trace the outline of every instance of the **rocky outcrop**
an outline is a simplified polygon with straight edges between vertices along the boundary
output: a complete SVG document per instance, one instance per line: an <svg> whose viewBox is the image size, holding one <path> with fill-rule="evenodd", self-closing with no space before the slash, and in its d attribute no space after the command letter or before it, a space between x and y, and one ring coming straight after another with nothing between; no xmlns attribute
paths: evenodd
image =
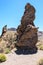
<svg viewBox="0 0 43 65"><path fill-rule="evenodd" d="M27 4L25 7L25 11L23 16L22 17L21 21L21 25L19 25L17 29L18 35L18 43L16 45L19 47L23 47L21 48L25 47L32 48L30 49L36 48L36 44L38 40L37 31L38 31L34 24L34 22L33 22L35 18L35 8L31 5L28 3Z"/></svg>
<svg viewBox="0 0 43 65"><path fill-rule="evenodd" d="M3 36L7 31L7 25L5 25L2 30L2 32L1 36Z"/></svg>
<svg viewBox="0 0 43 65"><path fill-rule="evenodd" d="M5 25L2 30L2 33L0 39L0 49L4 49L3 50L7 48L12 49L15 47L15 43L17 43L17 31L13 29L16 29L14 28L8 29L6 25Z"/></svg>

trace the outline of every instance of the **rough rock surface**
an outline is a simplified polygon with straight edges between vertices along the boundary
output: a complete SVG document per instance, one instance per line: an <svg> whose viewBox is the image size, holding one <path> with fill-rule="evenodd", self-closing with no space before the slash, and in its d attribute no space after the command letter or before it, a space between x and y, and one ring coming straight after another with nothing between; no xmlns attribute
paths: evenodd
<svg viewBox="0 0 43 65"><path fill-rule="evenodd" d="M18 35L18 41L17 46L22 47L22 48L25 47L31 48L31 49L36 47L36 44L38 40L37 31L38 31L34 24L34 22L33 22L35 18L35 8L31 5L28 3L27 4L25 7L25 11L23 16L22 17L21 21L21 25L19 25L17 29Z"/></svg>
<svg viewBox="0 0 43 65"><path fill-rule="evenodd" d="M0 40L0 52L3 48L3 51L6 47L7 48L13 49L15 46L16 41L17 43L17 31L15 30L9 29L8 30L6 25L5 25L2 30L2 32Z"/></svg>
<svg viewBox="0 0 43 65"><path fill-rule="evenodd" d="M5 25L2 30L2 32L1 36L3 36L7 31L7 25Z"/></svg>

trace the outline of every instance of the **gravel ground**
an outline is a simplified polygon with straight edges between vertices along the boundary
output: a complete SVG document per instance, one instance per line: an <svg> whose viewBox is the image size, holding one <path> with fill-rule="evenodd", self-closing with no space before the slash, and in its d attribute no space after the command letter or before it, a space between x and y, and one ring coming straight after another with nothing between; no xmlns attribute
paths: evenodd
<svg viewBox="0 0 43 65"><path fill-rule="evenodd" d="M41 58L43 57L43 51L38 50L38 52L34 54L25 54L27 55L21 54L19 55L14 52L11 53L6 55L7 57L7 61L6 61L2 63L0 63L0 65L37 65L37 61Z"/></svg>

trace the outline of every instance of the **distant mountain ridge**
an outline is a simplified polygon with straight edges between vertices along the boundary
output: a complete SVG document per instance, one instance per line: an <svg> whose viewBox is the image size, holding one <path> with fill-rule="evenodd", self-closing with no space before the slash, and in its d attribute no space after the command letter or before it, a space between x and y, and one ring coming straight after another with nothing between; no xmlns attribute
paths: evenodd
<svg viewBox="0 0 43 65"><path fill-rule="evenodd" d="M16 28L8 28L9 31L16 31Z"/></svg>
<svg viewBox="0 0 43 65"><path fill-rule="evenodd" d="M38 37L39 41L41 38L43 41L43 31L38 31Z"/></svg>

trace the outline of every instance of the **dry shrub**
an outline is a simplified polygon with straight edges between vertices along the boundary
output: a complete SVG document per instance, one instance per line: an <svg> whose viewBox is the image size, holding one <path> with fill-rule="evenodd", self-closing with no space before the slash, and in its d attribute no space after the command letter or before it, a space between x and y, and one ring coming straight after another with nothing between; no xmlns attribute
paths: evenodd
<svg viewBox="0 0 43 65"><path fill-rule="evenodd" d="M43 65L43 58L41 58L38 62L38 64L36 65Z"/></svg>

